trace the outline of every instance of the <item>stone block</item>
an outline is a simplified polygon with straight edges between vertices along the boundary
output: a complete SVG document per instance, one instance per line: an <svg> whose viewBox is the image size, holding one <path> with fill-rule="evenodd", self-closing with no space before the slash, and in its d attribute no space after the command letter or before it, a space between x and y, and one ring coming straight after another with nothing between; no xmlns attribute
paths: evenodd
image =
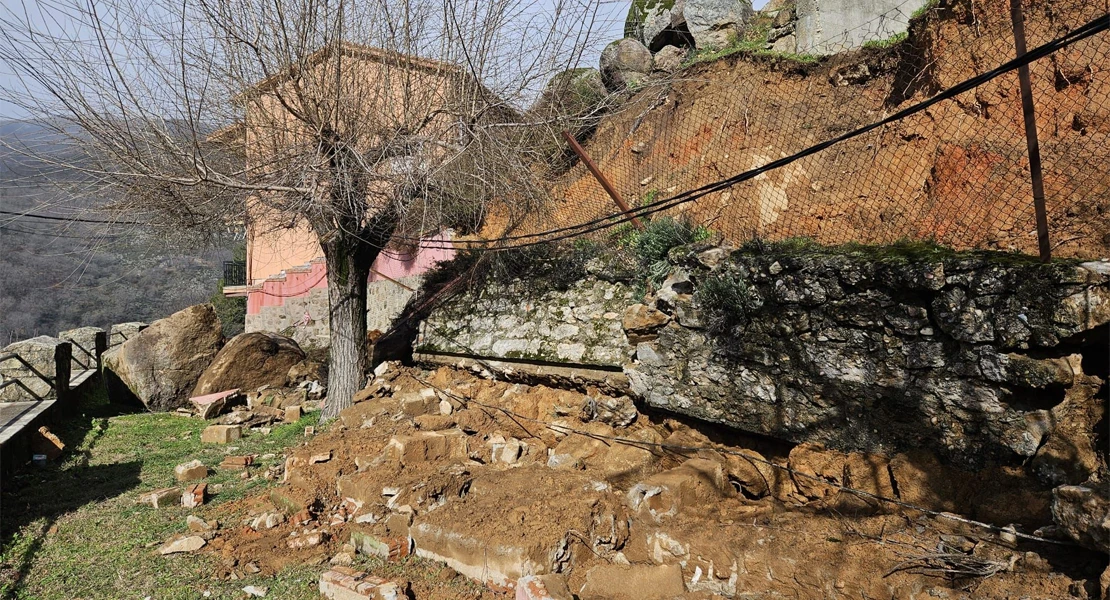
<svg viewBox="0 0 1110 600"><path fill-rule="evenodd" d="M300 420L303 413L302 406L298 405L290 406L284 409L283 418L284 422L289 423L294 423Z"/></svg>
<svg viewBox="0 0 1110 600"><path fill-rule="evenodd" d="M579 595L584 598L604 598L612 600L669 600L686 594L681 569L678 564L666 565L627 565L609 564L595 567L586 573L586 582Z"/></svg>
<svg viewBox="0 0 1110 600"><path fill-rule="evenodd" d="M409 435L392 437L385 450L385 454L388 458L399 461L403 464L412 464L421 462L455 460L466 460L468 456L468 447L467 436L462 430L452 429L440 432L432 431L424 431Z"/></svg>
<svg viewBox="0 0 1110 600"><path fill-rule="evenodd" d="M229 456L224 458L220 465L220 469L235 470L242 470L247 468L254 464L254 455L246 455L242 456Z"/></svg>
<svg viewBox="0 0 1110 600"><path fill-rule="evenodd" d="M242 432L241 426L237 425L212 425L203 430L201 438L202 443L225 444L233 442L241 438Z"/></svg>
<svg viewBox="0 0 1110 600"><path fill-rule="evenodd" d="M207 477L208 473L208 469L200 460L194 460L187 463L177 465L174 470L175 479L179 482L184 482L198 480Z"/></svg>
<svg viewBox="0 0 1110 600"><path fill-rule="evenodd" d="M178 505L180 498L180 488L164 488L151 491L140 495L138 502L144 504L148 504L156 508L161 508Z"/></svg>

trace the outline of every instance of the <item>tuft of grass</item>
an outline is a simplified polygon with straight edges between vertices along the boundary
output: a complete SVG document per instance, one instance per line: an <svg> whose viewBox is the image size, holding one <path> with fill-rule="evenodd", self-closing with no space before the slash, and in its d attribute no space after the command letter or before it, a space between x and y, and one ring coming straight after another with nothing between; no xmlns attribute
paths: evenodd
<svg viewBox="0 0 1110 600"><path fill-rule="evenodd" d="M901 32L882 40L871 40L864 43L862 47L865 49L886 49L891 48L906 41L908 38L908 32Z"/></svg>
<svg viewBox="0 0 1110 600"><path fill-rule="evenodd" d="M644 273L646 282L657 285L665 279L671 270L671 266L667 258L670 250L676 247L707 240L713 233L703 226L697 226L685 219L678 220L665 216L648 221L643 230L631 228L619 229L617 241L620 247L633 253L637 259Z"/></svg>
<svg viewBox="0 0 1110 600"><path fill-rule="evenodd" d="M696 299L705 316L707 327L712 334L725 335L732 333L735 328L747 322L749 313L762 307L762 299L758 292L737 275L726 272L719 272L708 275L701 283L696 292Z"/></svg>
<svg viewBox="0 0 1110 600"><path fill-rule="evenodd" d="M277 484L263 479L241 480L238 471L223 471L215 468L227 454L274 454L272 458L260 459L255 472L284 461L283 450L301 443L305 426L316 425L318 413L310 413L296 423L276 425L269 436L250 434L229 447L200 444L200 431L208 424L199 419L164 413L133 413L108 403L102 391L81 400L80 413L52 427L68 448L61 460L42 469L15 472L5 483L1 498L4 510L0 533L0 598L197 598L205 590L214 598L239 598L243 586L253 584L270 587L270 597L318 599L315 587L319 569L292 568L273 577L250 576L238 581L220 581L208 578L217 566L214 557L205 554L163 557L156 550L170 536L187 531L185 519L189 513L205 519L215 518L218 507ZM195 459L201 460L212 470L205 482L223 485L206 505L193 510L177 507L158 509L135 503L141 494L158 488L175 486L173 466Z"/></svg>

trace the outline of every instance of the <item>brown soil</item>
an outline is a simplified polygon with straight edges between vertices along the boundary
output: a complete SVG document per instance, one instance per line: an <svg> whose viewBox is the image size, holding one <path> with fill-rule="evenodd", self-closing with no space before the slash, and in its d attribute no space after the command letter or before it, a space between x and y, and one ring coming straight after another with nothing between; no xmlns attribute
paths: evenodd
<svg viewBox="0 0 1110 600"><path fill-rule="evenodd" d="M689 598L733 596L808 598L1086 598L1106 559L1068 546L1009 541L995 532L856 496L835 487L841 485L950 510L977 506L980 519L989 517L990 482L1006 481L1000 473L960 474L925 456L846 455L805 444L770 460L794 473L763 463L765 455L740 445L741 436L708 435L674 420L656 420L640 413L630 426L615 428L590 418L589 397L578 392L480 379L470 372L445 367L434 371L395 367L382 379L376 380L339 421L287 456L286 482L271 493L229 505L227 522L209 546L224 558L225 576L251 563L270 573L292 563L325 564L357 530L384 540L408 540L407 510L416 514L413 529L440 529L489 549L520 548L545 569L561 571L574 591L580 590L590 569L601 564L680 565ZM450 458L441 447L403 465L388 451L391 439L404 440L422 431L464 429L470 459ZM458 597L460 580L442 580L436 563L422 561L402 566L397 576L411 580L416 599ZM1045 521L1044 507L1015 496L994 511L1026 533ZM327 532L326 541L313 548L289 548L290 534L308 529ZM288 518L274 529L256 531L248 525L257 514L278 510ZM991 576L959 576L955 566L996 570ZM512 444L515 437L525 446L505 464L502 442ZM504 588L467 590L486 598L507 597ZM453 405L451 415L441 415L440 400ZM330 452L331 459L311 464L310 457ZM636 440L637 444L618 443L612 437ZM945 553L948 564L929 557ZM675 446L704 448L676 452Z"/></svg>
<svg viewBox="0 0 1110 600"><path fill-rule="evenodd" d="M647 87L603 121L585 148L630 204L673 195L762 165L884 117L995 66L1014 55L1007 1L995 0L971 3L947 0L913 25L908 43L887 50L869 49L832 57L813 64L740 54L685 69L673 81ZM737 245L758 236L767 240L809 235L824 243L889 243L903 238L930 239L958 248L982 248L1036 253L1035 226L1017 75L1010 73L913 116L679 208ZM1110 179L1102 167L1110 158L1110 76L1103 68L1110 53L1110 36L1101 33L1031 66L1052 240L1058 256L1104 257L1110 253ZM535 231L584 222L615 210L614 205L581 164L559 179L554 192L559 206L524 228ZM1030 49L1102 14L1103 5L1069 0L1024 2Z"/></svg>

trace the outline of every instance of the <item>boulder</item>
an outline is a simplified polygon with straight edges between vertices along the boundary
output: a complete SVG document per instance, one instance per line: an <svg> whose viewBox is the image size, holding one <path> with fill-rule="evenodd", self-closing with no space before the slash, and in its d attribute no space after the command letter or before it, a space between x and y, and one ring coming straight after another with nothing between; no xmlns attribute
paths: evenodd
<svg viewBox="0 0 1110 600"><path fill-rule="evenodd" d="M1053 491L1052 513L1054 522L1078 543L1088 548L1110 554L1110 502L1104 482L1090 480L1083 485L1070 485L1057 487Z"/></svg>
<svg viewBox="0 0 1110 600"><path fill-rule="evenodd" d="M280 387L285 384L291 368L305 359L305 354L293 339L275 333L265 332L250 332L235 336L221 349L200 377L193 391L194 397L236 388L244 390L255 390L263 386Z"/></svg>
<svg viewBox="0 0 1110 600"><path fill-rule="evenodd" d="M105 354L103 360L111 397L135 397L151 411L169 411L186 405L193 389L201 375L217 354L223 342L221 323L210 303L186 308L166 318L156 321L133 337Z"/></svg>
<svg viewBox="0 0 1110 600"><path fill-rule="evenodd" d="M699 50L720 50L736 43L754 14L750 0L684 0L683 15L688 31L693 38L695 47Z"/></svg>
<svg viewBox="0 0 1110 600"><path fill-rule="evenodd" d="M625 38L608 44L602 52L600 58L600 72L602 80L607 90L614 92L633 86L637 86L644 81L652 70L653 62L651 52L638 40L631 38Z"/></svg>
<svg viewBox="0 0 1110 600"><path fill-rule="evenodd" d="M110 347L116 347L137 336L143 330L147 328L149 324L137 321L111 325L108 342Z"/></svg>
<svg viewBox="0 0 1110 600"><path fill-rule="evenodd" d="M654 56L654 70L665 73L674 73L681 69L683 63L687 57L688 51L673 45L666 45Z"/></svg>
<svg viewBox="0 0 1110 600"><path fill-rule="evenodd" d="M687 29L683 8L687 0L634 0L628 14L625 30L626 35L635 35L652 51L657 51L666 45L675 43L686 37Z"/></svg>

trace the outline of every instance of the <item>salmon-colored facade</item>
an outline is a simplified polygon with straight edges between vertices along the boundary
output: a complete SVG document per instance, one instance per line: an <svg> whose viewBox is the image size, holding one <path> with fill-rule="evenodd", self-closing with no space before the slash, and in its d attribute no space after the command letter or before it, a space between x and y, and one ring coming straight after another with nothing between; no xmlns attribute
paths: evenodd
<svg viewBox="0 0 1110 600"><path fill-rule="evenodd" d="M293 210L284 210L262 192L248 200L246 286L225 287L225 295L247 296L247 330L291 330L295 337L321 345L326 342L327 308L326 301L327 279L323 254L313 228ZM344 45L337 51L322 51L309 58L297 75L299 86L329 86L344 105L336 124L338 129L359 127L362 119L373 119L402 128L410 121L423 119L421 132L430 139L448 139L453 133L451 121L436 115L436 103L448 97L457 74L447 65L367 47ZM285 85L288 74L269 78L243 95L244 121L232 135L242 144L247 169L276 169L267 173L281 175L279 169L304 166L281 162L303 150L294 147L308 139L299 134L303 125L294 118L274 93ZM438 262L452 258L454 252L442 244L451 238L448 232L430 234L436 249L386 250L375 261L369 281L371 286L393 288L378 296L391 298L375 307L373 288L370 295L370 329L382 328L419 284L420 276ZM329 69L336 69L336 54L342 55L343 77L329 79ZM374 136L355 136L362 144L375 145Z"/></svg>

